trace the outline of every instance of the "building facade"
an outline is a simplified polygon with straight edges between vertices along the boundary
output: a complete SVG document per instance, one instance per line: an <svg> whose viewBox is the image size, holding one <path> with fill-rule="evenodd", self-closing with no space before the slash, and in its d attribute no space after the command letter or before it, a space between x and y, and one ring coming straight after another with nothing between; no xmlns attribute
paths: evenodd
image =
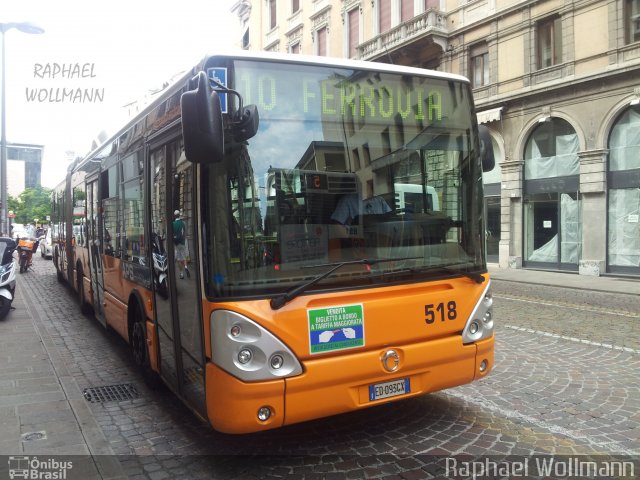
<svg viewBox="0 0 640 480"><path fill-rule="evenodd" d="M472 83L478 119L490 128L497 162L495 169L484 176L488 259L505 268L534 268L574 271L587 275L616 274L640 275L640 0L239 0L234 7L242 26L241 47L246 49L333 56L415 66L466 75Z"/></svg>
<svg viewBox="0 0 640 480"><path fill-rule="evenodd" d="M16 198L27 188L33 188L41 185L41 181L42 161L44 146L40 145L7 143L7 191L8 195Z"/></svg>

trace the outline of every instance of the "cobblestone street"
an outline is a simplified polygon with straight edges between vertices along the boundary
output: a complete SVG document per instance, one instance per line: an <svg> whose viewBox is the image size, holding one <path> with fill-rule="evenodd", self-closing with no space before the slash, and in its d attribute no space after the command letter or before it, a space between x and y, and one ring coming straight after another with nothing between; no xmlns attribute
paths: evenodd
<svg viewBox="0 0 640 480"><path fill-rule="evenodd" d="M132 366L128 347L114 332L105 330L90 316L83 316L66 287L57 281L52 262L38 258L32 271L19 277L14 311L0 324L0 385L4 390L0 402L0 454L54 454L95 455L86 468L98 478L164 479L169 478L428 478L437 476L436 464L446 455L604 455L639 460L640 447L640 296L493 280L497 334L495 369L484 381L401 402L258 434L238 436L219 434L200 421L168 389L150 390ZM122 384L133 385L136 398L118 401L90 402L81 394L87 388ZM7 344L2 333L23 331L20 345ZM46 432L45 438L24 438L23 433ZM32 319L41 340L28 334ZM0 464L1 480L5 466Z"/></svg>

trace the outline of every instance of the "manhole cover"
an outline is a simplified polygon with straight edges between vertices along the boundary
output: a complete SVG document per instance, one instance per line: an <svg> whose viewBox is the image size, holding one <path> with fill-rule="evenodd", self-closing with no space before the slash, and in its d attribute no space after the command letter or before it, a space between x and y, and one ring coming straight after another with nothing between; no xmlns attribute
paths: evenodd
<svg viewBox="0 0 640 480"><path fill-rule="evenodd" d="M139 394L134 384L120 384L118 385L102 386L85 388L83 391L83 395L86 400L91 403L102 403L116 401L132 400L138 398Z"/></svg>
<svg viewBox="0 0 640 480"><path fill-rule="evenodd" d="M47 438L46 433L45 431L41 431L37 432L31 432L25 433L21 435L22 440L25 441L42 440Z"/></svg>

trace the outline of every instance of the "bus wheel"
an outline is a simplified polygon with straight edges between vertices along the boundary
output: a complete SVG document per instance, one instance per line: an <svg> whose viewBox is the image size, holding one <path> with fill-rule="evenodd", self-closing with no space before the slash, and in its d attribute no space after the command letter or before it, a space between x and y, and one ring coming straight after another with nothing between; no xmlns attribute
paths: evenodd
<svg viewBox="0 0 640 480"><path fill-rule="evenodd" d="M133 324L130 339L130 343L134 362L143 376L145 382L151 389L158 389L161 385L160 377L150 368L146 338L146 328L144 322L139 315Z"/></svg>
<svg viewBox="0 0 640 480"><path fill-rule="evenodd" d="M148 358L146 340L146 336L143 322L138 318L133 325L131 336L131 346L134 362L138 368L142 370L146 369L148 362Z"/></svg>
<svg viewBox="0 0 640 480"><path fill-rule="evenodd" d="M57 250L54 254L53 261L56 269L57 279L59 282L63 282L64 278L59 265L59 256L57 252Z"/></svg>
<svg viewBox="0 0 640 480"><path fill-rule="evenodd" d="M77 287L78 295L80 310L83 314L88 314L91 310L87 302L84 289L83 275L81 269L77 269Z"/></svg>

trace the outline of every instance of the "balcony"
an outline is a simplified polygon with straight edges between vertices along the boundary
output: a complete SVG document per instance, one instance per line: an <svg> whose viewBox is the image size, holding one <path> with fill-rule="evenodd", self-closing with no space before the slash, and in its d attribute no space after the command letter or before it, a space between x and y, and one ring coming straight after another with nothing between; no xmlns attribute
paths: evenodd
<svg viewBox="0 0 640 480"><path fill-rule="evenodd" d="M277 43L278 43L280 37L279 34L279 27L277 26L270 31L266 33L264 45L266 46L264 50L268 50L272 47Z"/></svg>
<svg viewBox="0 0 640 480"><path fill-rule="evenodd" d="M431 36L434 43L438 43L443 50L446 48L446 43L448 36L446 17L444 13L435 9L430 9L425 12L379 35L368 41L364 42L358 46L358 58L368 60L375 58L387 53L392 50L404 45L413 40L424 38Z"/></svg>
<svg viewBox="0 0 640 480"><path fill-rule="evenodd" d="M287 35L296 30L303 25L304 18L303 17L303 12L301 8L287 19Z"/></svg>

